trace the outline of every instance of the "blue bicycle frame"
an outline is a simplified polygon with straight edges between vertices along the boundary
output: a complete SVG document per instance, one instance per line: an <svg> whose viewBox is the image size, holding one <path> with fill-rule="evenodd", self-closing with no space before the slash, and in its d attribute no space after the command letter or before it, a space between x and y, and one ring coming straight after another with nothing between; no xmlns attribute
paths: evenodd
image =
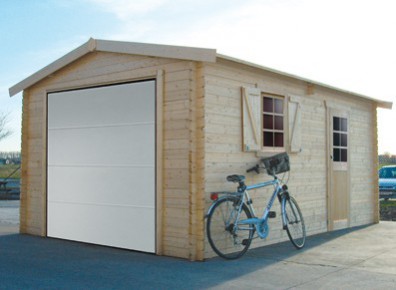
<svg viewBox="0 0 396 290"><path fill-rule="evenodd" d="M239 215L241 214L242 206L239 208L237 220L239 225L254 225L257 233L260 238L266 238L269 232L267 223L270 210L276 198L283 190L279 181L276 177L274 180L247 186L242 196L242 203L240 204L246 203L248 206L254 217L249 219L239 220ZM250 202L245 202L250 200L250 197L248 193L248 190L256 189L268 186L273 185L275 186L274 191L267 205L261 218L256 217L256 214L254 209Z"/></svg>

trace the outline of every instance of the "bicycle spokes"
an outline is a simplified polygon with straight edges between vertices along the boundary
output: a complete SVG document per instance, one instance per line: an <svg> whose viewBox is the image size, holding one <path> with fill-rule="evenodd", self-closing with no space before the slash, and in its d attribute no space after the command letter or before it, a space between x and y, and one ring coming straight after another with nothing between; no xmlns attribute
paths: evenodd
<svg viewBox="0 0 396 290"><path fill-rule="evenodd" d="M299 249L303 247L305 242L305 235L306 237L304 221L300 210L295 200L291 196L283 201L283 211L285 226L289 237L294 246Z"/></svg>
<svg viewBox="0 0 396 290"><path fill-rule="evenodd" d="M251 217L250 213L245 204L237 206L239 203L233 198L218 200L208 217L207 226L208 239L214 251L220 256L229 259L237 258L243 254L247 250L250 245L251 240L253 236L253 225L238 225L236 221L246 219Z"/></svg>

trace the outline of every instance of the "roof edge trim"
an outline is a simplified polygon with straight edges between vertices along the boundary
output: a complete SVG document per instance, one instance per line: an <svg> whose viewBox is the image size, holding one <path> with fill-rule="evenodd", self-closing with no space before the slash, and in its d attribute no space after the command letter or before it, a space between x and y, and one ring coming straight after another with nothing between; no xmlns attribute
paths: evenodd
<svg viewBox="0 0 396 290"><path fill-rule="evenodd" d="M393 102L385 101L364 95L350 91L342 89L336 87L312 80L295 75L287 73L267 67L239 59L221 54L217 54L218 58L233 62L266 71L287 77L295 79L325 88L333 90L351 95L368 100L375 102L379 108L392 109Z"/></svg>
<svg viewBox="0 0 396 290"><path fill-rule="evenodd" d="M169 58L187 60L209 62L215 62L216 60L217 54L215 49L199 48L191 47L177 46L154 44L139 43L129 42L115 41L105 40L96 40L96 51L119 53L130 54Z"/></svg>
<svg viewBox="0 0 396 290"><path fill-rule="evenodd" d="M216 60L217 54L215 49L200 48L176 46L151 44L127 42L102 40L90 38L87 42L33 74L10 88L9 93L10 97L11 97L40 81L60 69L90 52L96 51L118 53L133 54L177 59L186 60L208 62L215 62Z"/></svg>

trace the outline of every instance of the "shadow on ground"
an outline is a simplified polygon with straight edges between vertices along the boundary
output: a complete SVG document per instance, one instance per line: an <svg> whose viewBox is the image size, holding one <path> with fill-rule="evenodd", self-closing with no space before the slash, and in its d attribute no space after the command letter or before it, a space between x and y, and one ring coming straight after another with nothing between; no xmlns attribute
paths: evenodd
<svg viewBox="0 0 396 290"><path fill-rule="evenodd" d="M237 288L249 286L248 278L241 285L238 281L242 276L254 274L254 272L272 266L293 256L313 248L349 233L364 228L360 227L308 237L306 247L302 250L298 251L288 242L278 244L250 250L244 257L238 260L228 261L218 258L210 259L204 262L191 262L185 260L93 245L62 240L15 234L0 236L0 288L11 289L25 289L29 288L40 289L121 289L125 288L164 289L198 289L215 287L235 281L233 288ZM253 282L251 286L259 287L264 285ZM279 280L286 275L279 270Z"/></svg>

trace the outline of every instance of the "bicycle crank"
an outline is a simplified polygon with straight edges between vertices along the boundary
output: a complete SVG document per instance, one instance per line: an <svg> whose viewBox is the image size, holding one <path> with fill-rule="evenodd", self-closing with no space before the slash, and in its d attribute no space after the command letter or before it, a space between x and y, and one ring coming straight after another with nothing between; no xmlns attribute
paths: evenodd
<svg viewBox="0 0 396 290"><path fill-rule="evenodd" d="M269 227L266 221L264 221L257 224L256 225L256 230L259 237L263 239L267 237L269 232Z"/></svg>

